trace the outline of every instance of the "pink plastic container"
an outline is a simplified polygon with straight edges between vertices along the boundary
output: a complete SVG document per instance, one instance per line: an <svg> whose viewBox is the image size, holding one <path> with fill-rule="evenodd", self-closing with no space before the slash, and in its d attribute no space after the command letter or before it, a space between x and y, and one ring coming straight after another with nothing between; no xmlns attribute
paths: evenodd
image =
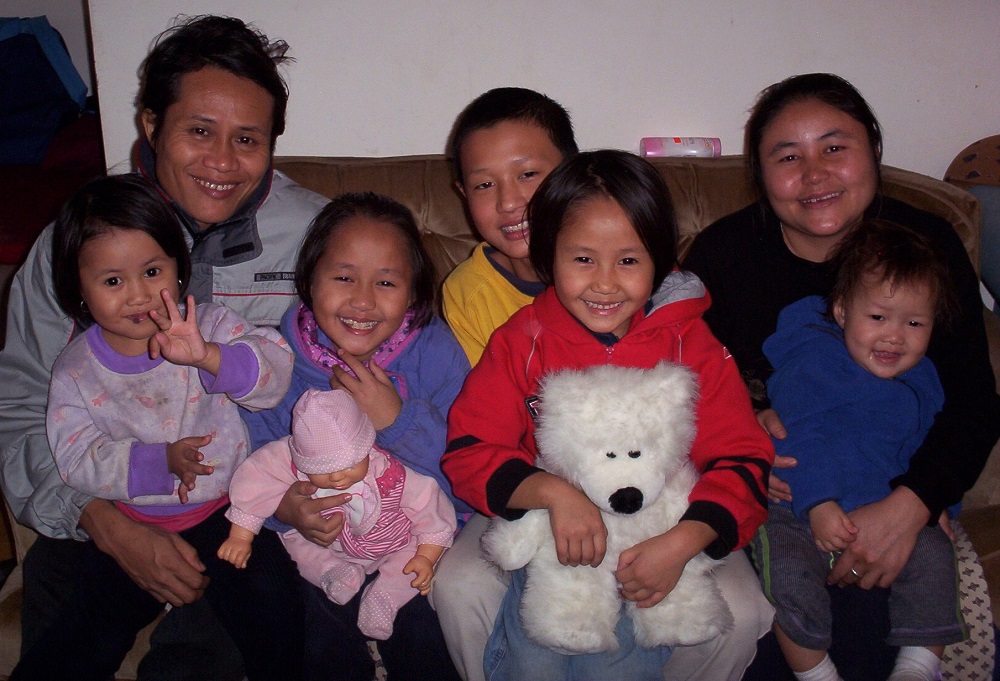
<svg viewBox="0 0 1000 681"><path fill-rule="evenodd" d="M675 157L693 156L698 157L716 157L721 156L722 147L720 138L708 137L647 137L640 140L639 152L642 157L662 157L666 156Z"/></svg>

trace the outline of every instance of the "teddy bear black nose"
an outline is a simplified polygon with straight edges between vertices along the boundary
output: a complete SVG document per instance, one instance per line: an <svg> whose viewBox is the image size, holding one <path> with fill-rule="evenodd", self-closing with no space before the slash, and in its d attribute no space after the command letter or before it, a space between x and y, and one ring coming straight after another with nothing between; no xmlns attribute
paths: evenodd
<svg viewBox="0 0 1000 681"><path fill-rule="evenodd" d="M616 491L610 496L609 501L612 509L617 513L630 514L637 512L642 508L643 502L643 494L639 489L632 487L626 487Z"/></svg>

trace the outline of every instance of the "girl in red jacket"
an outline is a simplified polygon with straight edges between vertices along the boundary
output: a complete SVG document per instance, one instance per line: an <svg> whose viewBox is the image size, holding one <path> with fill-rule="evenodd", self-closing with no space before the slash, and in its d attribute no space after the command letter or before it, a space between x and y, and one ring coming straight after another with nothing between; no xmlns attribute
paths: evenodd
<svg viewBox="0 0 1000 681"><path fill-rule="evenodd" d="M676 229L672 205L664 181L649 163L627 152L606 150L582 153L564 162L541 184L529 207L531 264L549 288L493 333L479 364L471 372L449 415L448 449L441 463L458 496L486 515L514 519L535 508L548 508L560 563L597 566L604 559L606 531L597 507L572 484L534 466L537 451L534 435L539 380L548 372L605 364L649 368L663 360L686 364L698 375L697 434L690 455L702 477L689 497L689 509L677 526L622 553L616 574L623 596L642 607L656 604L672 590L688 560L702 551L717 559L745 545L766 516L766 480L774 454L769 439L756 422L744 384L729 353L712 335L701 317L710 300L698 278L676 269ZM659 666L670 653L637 650L626 630L618 653L566 657L541 649L510 626L497 626L486 649L487 679L536 677L548 669L553 677L659 678ZM517 624L517 617L503 618L506 600L497 623Z"/></svg>

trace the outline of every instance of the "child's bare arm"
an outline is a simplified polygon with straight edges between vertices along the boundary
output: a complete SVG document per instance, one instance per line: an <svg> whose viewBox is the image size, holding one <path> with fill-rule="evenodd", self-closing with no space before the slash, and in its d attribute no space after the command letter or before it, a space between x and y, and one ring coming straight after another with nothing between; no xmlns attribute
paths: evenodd
<svg viewBox="0 0 1000 681"><path fill-rule="evenodd" d="M621 587L621 595L628 600L634 601L638 607L651 607L663 600L675 587L687 562L716 540L718 535L710 526L699 521L683 520L665 533L649 539L621 552L615 576Z"/></svg>
<svg viewBox="0 0 1000 681"><path fill-rule="evenodd" d="M858 532L857 527L839 505L834 501L827 501L812 508L809 512L810 529L816 544L822 551L842 551L854 540Z"/></svg>
<svg viewBox="0 0 1000 681"><path fill-rule="evenodd" d="M168 470L180 480L178 491L179 500L183 503L187 502L189 492L195 488L195 480L198 475L211 475L215 469L211 466L203 464L204 456L199 449L210 443L212 439L211 435L187 437L167 445L167 458Z"/></svg>
<svg viewBox="0 0 1000 681"><path fill-rule="evenodd" d="M245 568L251 553L251 545L255 536L253 532L241 526L233 524L230 530L229 536L222 544L218 550L217 554L220 559L228 561L237 568Z"/></svg>
<svg viewBox="0 0 1000 681"><path fill-rule="evenodd" d="M561 564L574 566L585 565L596 567L602 562L606 551L607 530L603 522L600 511L586 495L568 482L548 472L540 471L524 479L511 496L508 504L511 508L526 509L544 508L548 510L558 558Z"/></svg>
<svg viewBox="0 0 1000 681"><path fill-rule="evenodd" d="M429 544L420 544L417 549L415 556L407 562L403 569L403 574L415 574L414 578L411 583L412 587L418 589L421 595L429 593L434 573L434 567L445 550L445 547Z"/></svg>

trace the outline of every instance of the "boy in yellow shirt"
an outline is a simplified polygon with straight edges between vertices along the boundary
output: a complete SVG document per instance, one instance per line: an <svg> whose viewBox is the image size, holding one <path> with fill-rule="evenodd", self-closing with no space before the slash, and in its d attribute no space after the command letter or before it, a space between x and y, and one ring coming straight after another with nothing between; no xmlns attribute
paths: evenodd
<svg viewBox="0 0 1000 681"><path fill-rule="evenodd" d="M549 97L528 89L508 87L490 90L472 101L457 118L448 144L456 173L456 186L465 199L474 225L483 241L466 261L457 266L444 282L442 293L443 315L473 364L477 363L492 332L520 308L530 303L543 288L528 258L528 227L525 211L528 202L541 182L562 160L578 151L570 119L565 109Z"/></svg>

